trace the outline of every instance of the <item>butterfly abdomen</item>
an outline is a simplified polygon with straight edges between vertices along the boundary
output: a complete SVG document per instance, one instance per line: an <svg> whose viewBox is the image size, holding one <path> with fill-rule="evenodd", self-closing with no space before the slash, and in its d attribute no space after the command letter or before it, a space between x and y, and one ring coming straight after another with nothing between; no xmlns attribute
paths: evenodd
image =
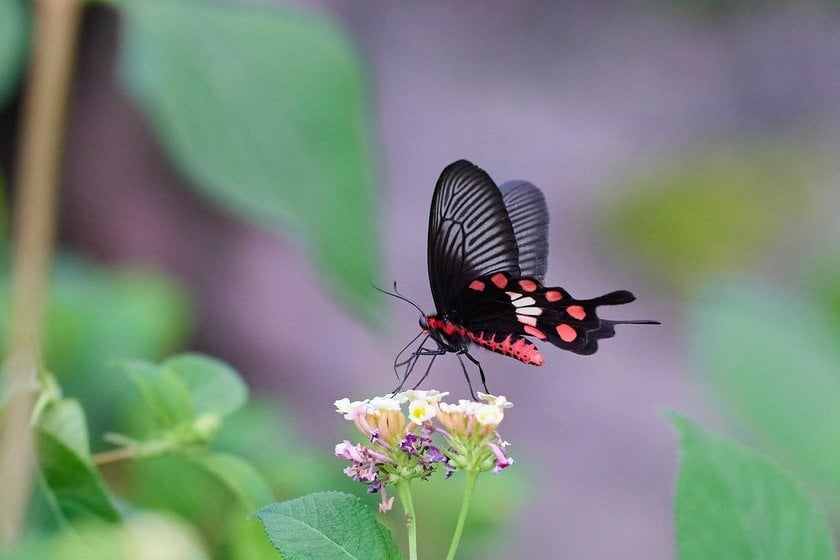
<svg viewBox="0 0 840 560"><path fill-rule="evenodd" d="M524 363L537 366L543 365L545 361L543 357L535 345L524 337L508 333L500 333L479 331L477 332L466 331L466 335L470 341L489 350L514 358Z"/></svg>
<svg viewBox="0 0 840 560"><path fill-rule="evenodd" d="M432 337L451 351L466 351L468 341L497 353L512 357L527 364L540 366L544 363L544 359L534 344L522 336L511 333L490 332L482 330L472 331L463 326L435 316L426 316L427 328Z"/></svg>

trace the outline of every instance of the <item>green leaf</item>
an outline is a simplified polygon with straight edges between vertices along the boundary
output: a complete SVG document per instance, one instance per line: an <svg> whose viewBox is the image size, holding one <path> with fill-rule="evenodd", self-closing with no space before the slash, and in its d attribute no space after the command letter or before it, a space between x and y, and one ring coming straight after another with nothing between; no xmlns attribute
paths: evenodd
<svg viewBox="0 0 840 560"><path fill-rule="evenodd" d="M783 469L757 452L707 432L689 420L677 414L669 414L672 422L680 437L681 463L675 501L677 547L680 560L790 560L827 560L835 558L834 546L828 524L811 499Z"/></svg>
<svg viewBox="0 0 840 560"><path fill-rule="evenodd" d="M225 416L241 407L248 398L248 388L237 372L227 364L214 358L204 355L187 353L169 358L163 362L160 367L164 371L173 373L185 386L188 390L192 401L192 406L196 416L207 413L213 413Z"/></svg>
<svg viewBox="0 0 840 560"><path fill-rule="evenodd" d="M133 516L120 525L110 525L90 523L78 528L78 533L66 533L60 536L51 544L49 555L37 557L65 560L107 560L120 559L143 560L204 560L208 559L193 528L175 517L145 513L141 513Z"/></svg>
<svg viewBox="0 0 840 560"><path fill-rule="evenodd" d="M53 402L44 409L36 429L36 448L40 470L57 514L74 523L93 518L106 521L117 521L120 517L98 472L92 464L87 447L87 436L83 411L76 401L66 399Z"/></svg>
<svg viewBox="0 0 840 560"><path fill-rule="evenodd" d="M312 494L294 500L268 505L254 514L262 521L269 539L285 560L317 558L321 560L342 560L359 559L370 560L403 558L388 530L382 527L368 508L356 497L336 492L325 492Z"/></svg>
<svg viewBox="0 0 840 560"><path fill-rule="evenodd" d="M612 210L606 213L605 230L623 255L635 265L654 272L655 276L691 293L722 273L746 270L763 256L774 255L779 245L790 238L792 230L779 227L779 215L795 223L813 199L810 195L823 166L819 155L786 144L726 146L692 159L674 163L661 170L655 170L622 186L623 195L612 200Z"/></svg>
<svg viewBox="0 0 840 560"><path fill-rule="evenodd" d="M0 4L0 108L6 103L18 81L22 64L28 48L29 32L29 4L16 0L2 0Z"/></svg>
<svg viewBox="0 0 840 560"><path fill-rule="evenodd" d="M112 367L116 359L160 359L182 345L189 330L189 306L184 292L170 280L147 271L105 268L63 253L55 263L46 320L46 362L59 380L65 394L77 398L83 405L92 434L91 443L96 447L101 444L101 433L114 428L115 419L127 402L135 396L131 384ZM8 263L7 253L0 248L0 331L5 331L7 317Z"/></svg>
<svg viewBox="0 0 840 560"><path fill-rule="evenodd" d="M791 460L797 461L822 482L830 482L840 494L840 389L840 357L835 330L822 309L803 300L789 290L775 289L752 281L734 284L711 286L691 308L691 337L695 346L694 354L701 370L716 388L732 405L736 417L786 451Z"/></svg>
<svg viewBox="0 0 840 560"><path fill-rule="evenodd" d="M375 295L368 278L375 277L379 250L374 225L376 202L366 81L357 49L337 25L314 15L288 9L181 0L168 2L134 0L118 4L126 18L121 70L130 93L144 110L173 160L201 192L232 211L275 230L293 230L323 273L336 296L360 316L373 320Z"/></svg>
<svg viewBox="0 0 840 560"><path fill-rule="evenodd" d="M127 361L121 364L122 369L137 386L148 408L155 430L166 430L189 424L196 417L189 388L176 373L143 361Z"/></svg>
<svg viewBox="0 0 840 560"><path fill-rule="evenodd" d="M240 457L231 454L221 453L214 453L194 458L195 462L219 479L236 497L246 511L252 511L271 502L274 498L266 481L252 465Z"/></svg>

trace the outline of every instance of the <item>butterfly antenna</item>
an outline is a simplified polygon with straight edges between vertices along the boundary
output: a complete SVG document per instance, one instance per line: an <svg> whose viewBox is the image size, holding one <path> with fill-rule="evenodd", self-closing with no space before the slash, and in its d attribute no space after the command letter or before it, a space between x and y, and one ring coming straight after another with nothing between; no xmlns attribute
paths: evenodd
<svg viewBox="0 0 840 560"><path fill-rule="evenodd" d="M418 310L423 316L426 313L414 302L408 298L400 294L397 290L397 284L395 280L394 285L394 292L388 291L377 286L371 282L372 287L376 290L382 293L399 299L408 303Z"/></svg>

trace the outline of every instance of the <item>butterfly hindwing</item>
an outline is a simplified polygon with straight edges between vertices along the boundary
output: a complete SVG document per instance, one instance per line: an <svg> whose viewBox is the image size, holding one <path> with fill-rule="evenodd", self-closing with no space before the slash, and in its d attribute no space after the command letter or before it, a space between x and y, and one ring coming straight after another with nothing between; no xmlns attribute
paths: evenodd
<svg viewBox="0 0 840 560"><path fill-rule="evenodd" d="M597 340L615 335L613 326L618 322L599 319L596 308L601 305L615 305L631 302L635 298L627 291L614 292L597 298L586 300L573 299L564 289L557 287L546 288L534 277L517 278L503 272L474 279L453 301L452 314L453 320L460 321L475 343L500 353L512 355L507 349L520 338L526 336L546 341L562 349L581 354L591 354L597 350ZM532 351L522 347L521 353L527 357L539 354L535 346ZM499 344L507 339L508 335L514 336L507 344ZM539 364L532 360L518 358L527 363Z"/></svg>
<svg viewBox="0 0 840 560"><path fill-rule="evenodd" d="M547 268L549 215L545 199L541 191L534 185L526 181L516 180L503 183L499 188L513 228L519 255L520 274L524 276L533 277L543 282Z"/></svg>

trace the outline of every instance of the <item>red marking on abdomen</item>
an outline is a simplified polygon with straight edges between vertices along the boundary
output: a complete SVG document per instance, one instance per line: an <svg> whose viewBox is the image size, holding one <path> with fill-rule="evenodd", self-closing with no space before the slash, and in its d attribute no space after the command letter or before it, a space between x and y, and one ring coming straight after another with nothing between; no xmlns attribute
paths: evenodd
<svg viewBox="0 0 840 560"><path fill-rule="evenodd" d="M574 318L578 320L582 320L586 317L586 313L582 306L576 305L572 305L574 306L569 306L566 310L569 315Z"/></svg>
<svg viewBox="0 0 840 560"><path fill-rule="evenodd" d="M485 287L485 283L481 281L476 279L471 282L468 287L473 290L476 291L480 291L478 292L484 291Z"/></svg>
<svg viewBox="0 0 840 560"><path fill-rule="evenodd" d="M503 289L507 286L508 280L506 276L502 273L497 273L490 278L491 282L499 289Z"/></svg>
<svg viewBox="0 0 840 560"><path fill-rule="evenodd" d="M560 323L562 324L557 325L556 330L559 337L565 342L569 343L573 341L577 338L577 333L572 327L564 323Z"/></svg>
<svg viewBox="0 0 840 560"><path fill-rule="evenodd" d="M562 293L556 290L550 290L545 292L545 297L548 302L554 302L558 301L562 299Z"/></svg>
<svg viewBox="0 0 840 560"><path fill-rule="evenodd" d="M521 288L526 292L534 292L537 288L537 284L533 281L529 279L520 279L518 282Z"/></svg>
<svg viewBox="0 0 840 560"><path fill-rule="evenodd" d="M538 366L544 364L544 359L534 344L528 340L522 337L509 334L503 339L499 341L495 340L498 335L494 333L487 334L482 331L475 333L465 330L465 334L469 340L485 348L497 353L512 357L524 363Z"/></svg>

